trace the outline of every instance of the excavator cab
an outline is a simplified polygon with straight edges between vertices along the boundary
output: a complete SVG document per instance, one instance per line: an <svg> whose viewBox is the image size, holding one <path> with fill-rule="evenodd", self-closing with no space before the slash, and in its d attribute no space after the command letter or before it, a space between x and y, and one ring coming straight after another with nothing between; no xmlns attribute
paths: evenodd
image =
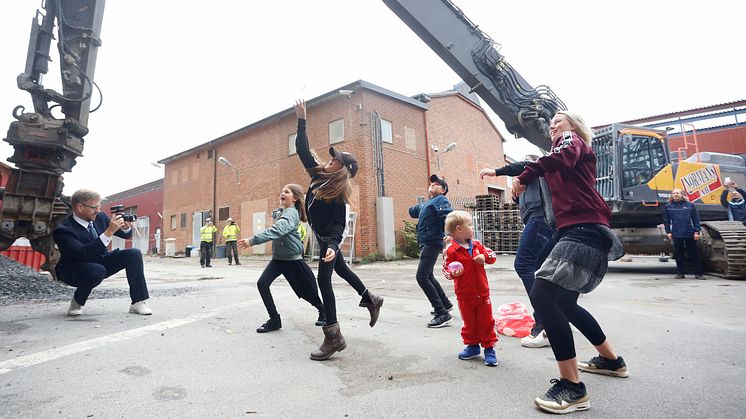
<svg viewBox="0 0 746 419"><path fill-rule="evenodd" d="M615 226L638 226L643 223L650 227L660 223L663 205L668 198L673 184L673 173L671 168L665 132L620 124L613 124L597 130L592 141L592 147L597 158L597 173L596 188L611 208Z"/></svg>

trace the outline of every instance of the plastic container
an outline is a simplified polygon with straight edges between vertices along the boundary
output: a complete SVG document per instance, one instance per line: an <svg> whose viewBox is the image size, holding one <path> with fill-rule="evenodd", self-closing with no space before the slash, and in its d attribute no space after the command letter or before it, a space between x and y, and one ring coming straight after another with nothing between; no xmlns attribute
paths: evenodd
<svg viewBox="0 0 746 419"><path fill-rule="evenodd" d="M216 246L215 254L214 258L226 258L226 246L224 245L222 246Z"/></svg>
<svg viewBox="0 0 746 419"><path fill-rule="evenodd" d="M168 238L164 240L165 244L165 256L168 257L175 257L176 251L176 239L174 238Z"/></svg>

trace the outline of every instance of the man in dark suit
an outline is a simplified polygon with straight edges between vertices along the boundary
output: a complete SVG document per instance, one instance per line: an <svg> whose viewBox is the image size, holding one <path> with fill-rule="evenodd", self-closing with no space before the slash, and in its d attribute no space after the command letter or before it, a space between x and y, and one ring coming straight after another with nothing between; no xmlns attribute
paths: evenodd
<svg viewBox="0 0 746 419"><path fill-rule="evenodd" d="M113 235L126 239L132 237L132 227L130 223L123 220L121 215L117 215L112 219L100 211L101 196L94 191L82 189L75 192L71 199L73 213L53 231L53 238L59 249L61 256L56 271L58 278L67 284L77 288L71 301L67 315L74 316L82 315L82 309L92 290L106 278L124 269L129 283L131 302L129 313L148 315L153 314L146 302L149 296L144 274L142 255L139 249L119 249L109 252L108 247Z"/></svg>

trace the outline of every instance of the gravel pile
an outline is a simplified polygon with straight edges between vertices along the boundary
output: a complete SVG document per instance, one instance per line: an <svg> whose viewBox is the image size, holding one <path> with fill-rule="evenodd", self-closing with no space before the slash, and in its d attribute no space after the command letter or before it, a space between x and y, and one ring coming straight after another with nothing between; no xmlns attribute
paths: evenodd
<svg viewBox="0 0 746 419"><path fill-rule="evenodd" d="M50 274L35 271L29 267L7 257L0 255L0 304L5 305L31 300L40 301L52 301L69 300L72 296L74 288L54 280ZM95 298L114 298L125 297L129 295L128 290L124 289L95 289L91 295Z"/></svg>

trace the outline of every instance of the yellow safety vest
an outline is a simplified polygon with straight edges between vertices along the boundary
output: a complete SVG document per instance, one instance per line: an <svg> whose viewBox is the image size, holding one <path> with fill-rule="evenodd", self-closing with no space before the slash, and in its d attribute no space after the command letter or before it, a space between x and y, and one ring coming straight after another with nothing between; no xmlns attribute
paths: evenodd
<svg viewBox="0 0 746 419"><path fill-rule="evenodd" d="M200 228L200 240L204 242L212 242L213 240L213 235L216 231L217 233L217 228L213 225L205 225Z"/></svg>
<svg viewBox="0 0 746 419"><path fill-rule="evenodd" d="M237 241L237 237L239 232L240 232L240 228L235 224L228 224L230 225L226 225L222 233L226 241Z"/></svg>
<svg viewBox="0 0 746 419"><path fill-rule="evenodd" d="M302 224L299 224L298 230L300 237L301 242L303 242L305 239L307 234L307 230L305 225L301 223Z"/></svg>

